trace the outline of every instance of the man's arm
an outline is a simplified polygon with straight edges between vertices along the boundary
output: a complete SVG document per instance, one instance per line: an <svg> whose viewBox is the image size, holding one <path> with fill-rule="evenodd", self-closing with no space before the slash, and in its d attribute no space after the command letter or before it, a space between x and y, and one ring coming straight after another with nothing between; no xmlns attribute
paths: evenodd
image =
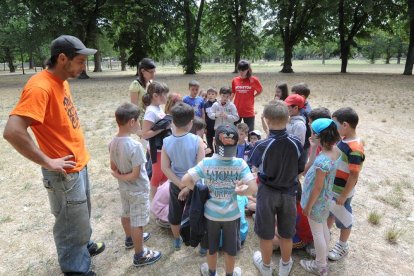
<svg viewBox="0 0 414 276"><path fill-rule="evenodd" d="M69 159L73 158L73 155L68 155L60 158L52 159L47 156L37 147L32 138L28 133L27 129L34 121L32 118L15 115L11 115L8 120L5 127L4 131L3 136L21 155L45 168L49 170L61 172L65 174L66 173L65 169L70 169L75 167L76 162L69 160Z"/></svg>
<svg viewBox="0 0 414 276"><path fill-rule="evenodd" d="M195 183L193 179L189 173L187 173L183 176L182 181L183 186L184 186L190 189L191 190L193 190L195 185Z"/></svg>

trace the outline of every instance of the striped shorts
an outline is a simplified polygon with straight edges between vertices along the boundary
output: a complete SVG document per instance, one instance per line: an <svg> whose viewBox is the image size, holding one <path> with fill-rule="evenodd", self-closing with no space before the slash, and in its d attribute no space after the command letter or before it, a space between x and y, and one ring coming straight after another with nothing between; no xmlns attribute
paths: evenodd
<svg viewBox="0 0 414 276"><path fill-rule="evenodd" d="M147 193L126 191L127 190L120 190L121 199L122 205L122 210L121 217L130 217L130 222L132 227L141 227L147 225L149 221L150 213L150 205L149 196Z"/></svg>

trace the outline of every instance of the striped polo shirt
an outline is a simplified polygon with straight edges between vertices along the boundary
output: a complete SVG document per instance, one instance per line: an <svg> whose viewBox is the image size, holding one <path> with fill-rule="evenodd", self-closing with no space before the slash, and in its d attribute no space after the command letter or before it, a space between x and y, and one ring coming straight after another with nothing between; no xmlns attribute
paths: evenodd
<svg viewBox="0 0 414 276"><path fill-rule="evenodd" d="M360 172L362 168L363 163L365 159L363 144L360 138L349 140L344 140L340 141L337 145L341 152L341 157L337 169L333 187L333 192L338 195L341 194L344 189L349 176L350 172ZM353 190L348 197L354 196L354 190Z"/></svg>

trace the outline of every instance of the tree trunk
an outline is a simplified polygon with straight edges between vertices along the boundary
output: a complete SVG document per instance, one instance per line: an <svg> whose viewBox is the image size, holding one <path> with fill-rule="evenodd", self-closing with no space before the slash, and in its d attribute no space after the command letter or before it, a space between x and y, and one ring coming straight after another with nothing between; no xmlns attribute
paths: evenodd
<svg viewBox="0 0 414 276"><path fill-rule="evenodd" d="M279 72L286 73L292 73L294 72L292 68L292 67L293 47L294 46L287 42L285 42L284 49L284 58L283 67L281 71Z"/></svg>
<svg viewBox="0 0 414 276"><path fill-rule="evenodd" d="M9 69L10 73L14 73L16 70L15 66L14 65L14 58L12 53L10 49L11 48L6 47L5 49L4 47L5 53L5 58L8 64Z"/></svg>
<svg viewBox="0 0 414 276"><path fill-rule="evenodd" d="M34 69L34 62L33 53L34 52L30 51L29 56L29 69Z"/></svg>
<svg viewBox="0 0 414 276"><path fill-rule="evenodd" d="M240 13L240 11L241 7L239 1L235 1L234 3L234 7L235 29L235 34L234 38L235 42L235 53L234 58L235 56L234 65L235 63L234 73L237 73L237 66L241 58L242 46L242 39L241 35L242 29L243 19Z"/></svg>
<svg viewBox="0 0 414 276"><path fill-rule="evenodd" d="M121 48L120 51L120 55L121 67L121 71L125 71L127 70L126 67L126 52L124 48Z"/></svg>
<svg viewBox="0 0 414 276"><path fill-rule="evenodd" d="M101 52L99 50L95 53L94 58L94 71L92 72L102 72L101 60L102 58Z"/></svg>
<svg viewBox="0 0 414 276"><path fill-rule="evenodd" d="M412 75L413 70L414 56L414 0L408 0L408 11L409 17L410 33L409 44L407 53L407 57L405 67L403 74L406 75Z"/></svg>
<svg viewBox="0 0 414 276"><path fill-rule="evenodd" d="M349 56L350 50L350 46L346 45L342 46L341 44L341 73L347 73L347 68ZM346 44L346 42L343 43Z"/></svg>
<svg viewBox="0 0 414 276"><path fill-rule="evenodd" d="M20 48L21 63L22 69L22 74L25 75L24 65L23 52Z"/></svg>

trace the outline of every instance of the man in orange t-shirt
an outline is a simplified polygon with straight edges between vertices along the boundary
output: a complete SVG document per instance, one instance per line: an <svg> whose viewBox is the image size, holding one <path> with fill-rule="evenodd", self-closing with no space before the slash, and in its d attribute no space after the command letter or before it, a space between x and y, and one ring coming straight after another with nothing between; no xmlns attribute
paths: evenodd
<svg viewBox="0 0 414 276"><path fill-rule="evenodd" d="M48 68L30 78L24 87L20 100L10 114L3 136L21 155L42 166L43 182L48 192L51 211L55 218L55 223L53 231L60 266L65 275L96 275L90 270L90 256L101 253L106 246L102 243L95 243L90 241L91 232L90 219L91 206L88 174L86 165L90 158L85 143L76 108L73 102L67 79L78 77L85 68L87 56L94 54L97 50L87 48L77 37L62 35L53 41L51 45L51 57L48 63ZM38 147L34 142L28 132L30 126L37 141Z"/></svg>

